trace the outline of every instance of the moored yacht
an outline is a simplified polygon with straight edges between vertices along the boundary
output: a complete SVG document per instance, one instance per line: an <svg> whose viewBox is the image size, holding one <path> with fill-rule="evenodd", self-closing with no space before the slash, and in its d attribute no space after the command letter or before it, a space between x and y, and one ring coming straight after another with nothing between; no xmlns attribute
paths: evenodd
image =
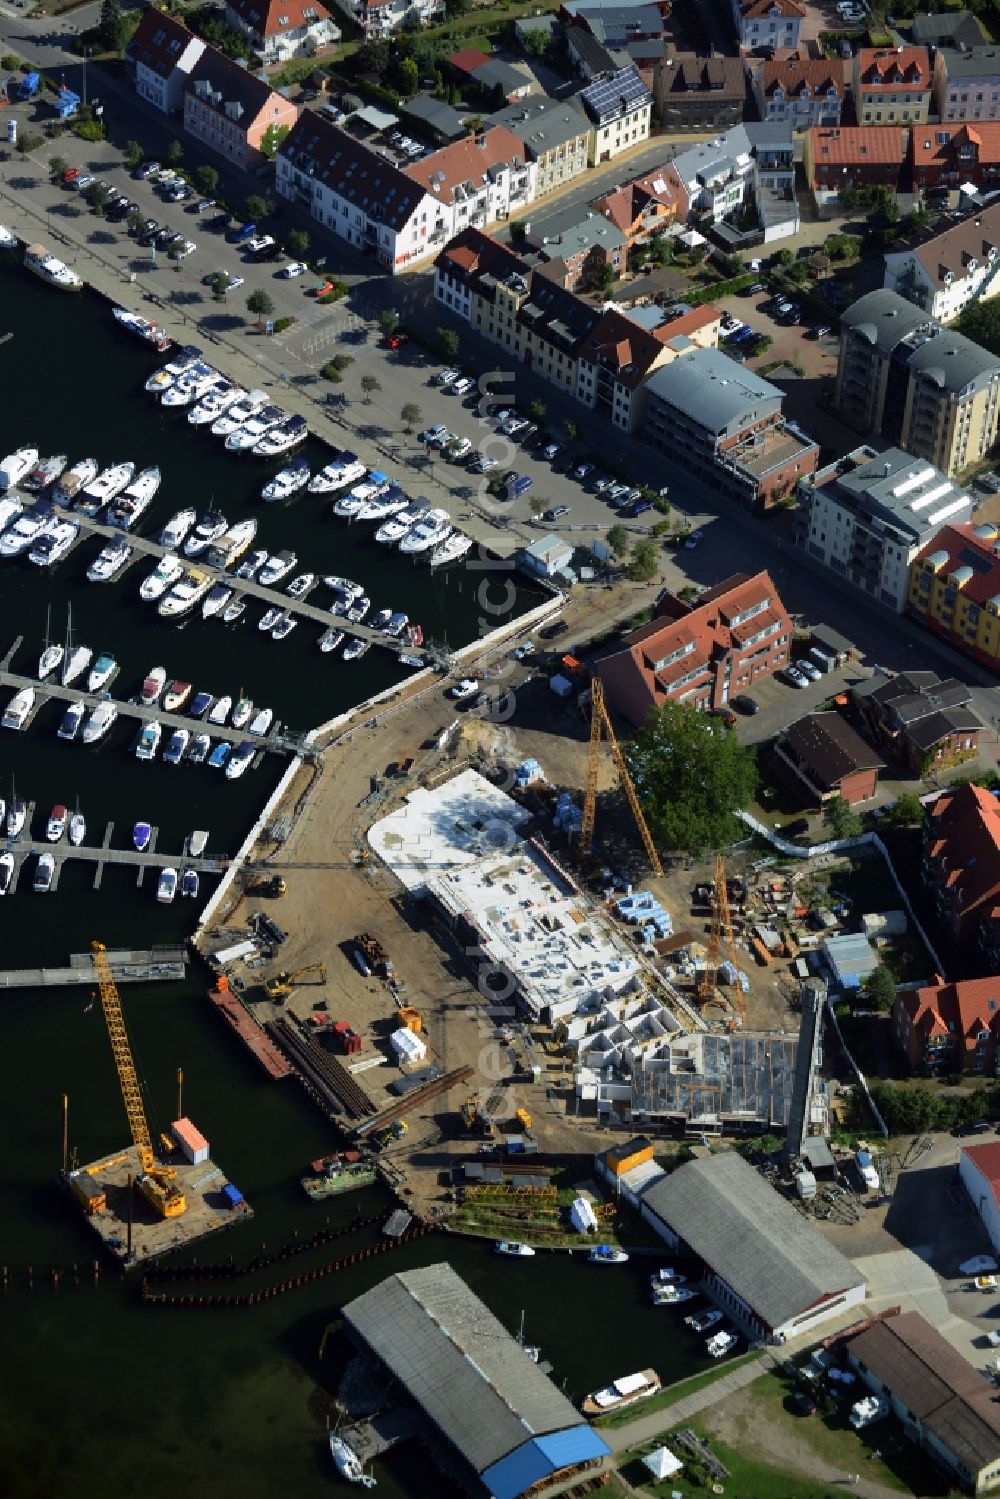
<svg viewBox="0 0 1000 1499"><path fill-rule="evenodd" d="M269 633L284 615L284 610L279 606L274 606L267 610L258 623L258 629L262 632Z"/></svg>
<svg viewBox="0 0 1000 1499"><path fill-rule="evenodd" d="M241 696L232 711L231 722L234 728L241 729L250 721L254 712L254 705L251 699Z"/></svg>
<svg viewBox="0 0 1000 1499"><path fill-rule="evenodd" d="M36 447L25 446L6 456L0 463L0 492L18 486L34 470L39 460L39 451Z"/></svg>
<svg viewBox="0 0 1000 1499"><path fill-rule="evenodd" d="M192 694L193 688L191 683L180 679L174 679L168 683L163 695L163 707L165 712L176 713L181 712Z"/></svg>
<svg viewBox="0 0 1000 1499"><path fill-rule="evenodd" d="M45 836L48 842L60 842L66 830L68 816L67 809L64 804L55 804L51 811L46 826Z"/></svg>
<svg viewBox="0 0 1000 1499"><path fill-rule="evenodd" d="M255 578L269 558L266 550L259 549L252 552L240 565L235 574L235 578L249 580Z"/></svg>
<svg viewBox="0 0 1000 1499"><path fill-rule="evenodd" d="M39 855L36 867L33 883L33 888L36 893L46 893L50 890L55 871L55 859L51 853L46 852Z"/></svg>
<svg viewBox="0 0 1000 1499"><path fill-rule="evenodd" d="M20 689L13 695L4 711L2 719L2 727L17 730L23 729L26 720L34 705L35 695L33 688L27 687Z"/></svg>
<svg viewBox="0 0 1000 1499"><path fill-rule="evenodd" d="M15 557L23 554L33 547L50 528L57 524L57 517L51 512L46 510L40 511L36 507L34 511L22 513L16 520L0 537L0 557Z"/></svg>
<svg viewBox="0 0 1000 1499"><path fill-rule="evenodd" d="M202 617L208 619L222 612L232 597L234 592L232 586L216 581L202 602Z"/></svg>
<svg viewBox="0 0 1000 1499"><path fill-rule="evenodd" d="M222 740L213 748L208 758L208 765L212 768L224 768L232 749L231 745L227 740Z"/></svg>
<svg viewBox="0 0 1000 1499"><path fill-rule="evenodd" d="M298 622L291 614L286 612L276 623L271 630L271 638L276 641L284 640L297 626Z"/></svg>
<svg viewBox="0 0 1000 1499"><path fill-rule="evenodd" d="M196 898L199 891L199 876L197 871L190 868L182 870L180 888L181 896Z"/></svg>
<svg viewBox="0 0 1000 1499"><path fill-rule="evenodd" d="M177 728L171 734L163 754L164 762L170 764L179 764L183 758L191 737L190 731L185 728Z"/></svg>
<svg viewBox="0 0 1000 1499"><path fill-rule="evenodd" d="M206 691L202 691L195 694L189 710L189 716L196 719L202 719L214 702L214 697L212 693Z"/></svg>
<svg viewBox="0 0 1000 1499"><path fill-rule="evenodd" d="M176 869L171 867L166 867L161 872L158 880L156 896L158 903L171 903L175 897L178 885L178 873Z"/></svg>
<svg viewBox="0 0 1000 1499"><path fill-rule="evenodd" d="M137 314L120 307L114 307L111 312L116 321L129 332L137 336L160 352L165 352L172 347L173 340L159 325Z"/></svg>
<svg viewBox="0 0 1000 1499"><path fill-rule="evenodd" d="M398 545L402 554L418 554L436 548L450 535L452 528L449 513L442 509L431 509L403 537Z"/></svg>
<svg viewBox="0 0 1000 1499"><path fill-rule="evenodd" d="M371 604L370 597L362 595L353 600L345 612L345 618L354 623L361 623L370 610Z"/></svg>
<svg viewBox="0 0 1000 1499"><path fill-rule="evenodd" d="M79 275L40 244L34 244L24 248L24 267L53 287L63 290L80 291L85 283Z"/></svg>
<svg viewBox="0 0 1000 1499"><path fill-rule="evenodd" d="M186 345L177 350L169 361L159 370L147 378L144 389L148 392L158 393L182 375L192 368L194 364L202 358L202 351L194 346Z"/></svg>
<svg viewBox="0 0 1000 1499"><path fill-rule="evenodd" d="M161 472L158 466L150 466L140 472L109 508L107 519L109 524L127 530L137 521L153 501L161 482Z"/></svg>
<svg viewBox="0 0 1000 1499"><path fill-rule="evenodd" d="M310 477L310 469L306 460L300 457L295 459L275 476L262 490L262 498L269 502L279 501L289 498L306 486Z"/></svg>
<svg viewBox="0 0 1000 1499"><path fill-rule="evenodd" d="M171 550L175 549L181 545L196 522L197 512L192 506L176 512L162 529L159 538L160 544Z"/></svg>
<svg viewBox="0 0 1000 1499"><path fill-rule="evenodd" d="M45 567L53 566L66 556L78 538L81 528L79 522L66 519L54 523L38 538L28 553L29 561L35 565Z"/></svg>
<svg viewBox="0 0 1000 1499"><path fill-rule="evenodd" d="M202 554L226 532L228 525L226 517L216 510L211 509L199 521L184 543L184 555L193 558Z"/></svg>
<svg viewBox="0 0 1000 1499"><path fill-rule="evenodd" d="M148 602L156 601L184 575L184 565L178 557L170 553L166 553L160 559L155 569L143 581L139 589L141 599Z"/></svg>
<svg viewBox="0 0 1000 1499"><path fill-rule="evenodd" d="M14 873L15 863L13 854L8 852L0 856L0 896L6 895L10 888Z"/></svg>
<svg viewBox="0 0 1000 1499"><path fill-rule="evenodd" d="M534 1248L520 1241L499 1240L495 1242L494 1251L498 1255L510 1257L532 1257L536 1254Z"/></svg>
<svg viewBox="0 0 1000 1499"><path fill-rule="evenodd" d="M83 727L82 742L87 745L96 743L105 736L117 719L118 711L117 706L110 698L106 698L95 706Z"/></svg>
<svg viewBox="0 0 1000 1499"><path fill-rule="evenodd" d="M158 721L150 720L143 727L136 746L135 754L137 759L144 761L154 760L162 735L162 727Z"/></svg>
<svg viewBox="0 0 1000 1499"><path fill-rule="evenodd" d="M302 600L315 588L317 580L315 574L307 572L298 575L286 585L285 592L294 599Z"/></svg>
<svg viewBox="0 0 1000 1499"><path fill-rule="evenodd" d="M138 852L146 852L152 836L152 827L150 823L140 820L133 825L133 847Z"/></svg>
<svg viewBox="0 0 1000 1499"><path fill-rule="evenodd" d="M473 545L473 541L471 537L460 531L455 530L432 550L429 556L429 563L432 569L446 565L459 559L466 555Z"/></svg>
<svg viewBox="0 0 1000 1499"><path fill-rule="evenodd" d="M213 567L226 568L238 560L247 550L256 535L257 521L253 518L248 518L225 531L209 548L206 555L206 562Z"/></svg>
<svg viewBox="0 0 1000 1499"><path fill-rule="evenodd" d="M345 495L334 502L333 510L335 515L344 518L353 518L372 499L380 492L380 486L369 481L363 481L353 486Z"/></svg>
<svg viewBox="0 0 1000 1499"><path fill-rule="evenodd" d="M381 521L403 510L409 502L409 498L396 482L391 484L381 493L372 497L357 513L357 519L364 521Z"/></svg>
<svg viewBox="0 0 1000 1499"><path fill-rule="evenodd" d="M0 500L0 531L2 531L20 516L24 510L24 503L19 496L12 494L6 494Z"/></svg>
<svg viewBox="0 0 1000 1499"><path fill-rule="evenodd" d="M355 466L359 469L356 478L363 477L364 466L360 464L355 453L345 451L340 453L311 479L308 486L309 491L313 493L327 493L331 492L354 480L344 478L345 471Z"/></svg>
<svg viewBox="0 0 1000 1499"><path fill-rule="evenodd" d="M188 413L187 419L190 424L196 426L210 426L231 406L238 401L243 393L242 387L226 379L220 379L201 397Z"/></svg>
<svg viewBox="0 0 1000 1499"><path fill-rule="evenodd" d="M187 757L188 763L195 764L203 763L210 749L211 740L208 734L200 733L194 735L190 744Z"/></svg>
<svg viewBox="0 0 1000 1499"><path fill-rule="evenodd" d="M166 683L166 669L159 665L151 669L143 681L139 696L139 702L146 706L153 706L158 702Z"/></svg>
<svg viewBox="0 0 1000 1499"><path fill-rule="evenodd" d="M52 492L52 500L58 504L69 504L84 487L97 477L100 467L94 458L85 458L75 464L61 475Z"/></svg>
<svg viewBox="0 0 1000 1499"><path fill-rule="evenodd" d="M227 436L225 443L226 450L232 452L249 452L255 449L258 443L274 428L288 420L288 414L281 408L273 404L267 405L242 426Z"/></svg>
<svg viewBox="0 0 1000 1499"><path fill-rule="evenodd" d="M226 779L238 779L249 766L254 757L259 752L259 747L253 743L243 742L232 752L227 761L225 769Z"/></svg>
<svg viewBox="0 0 1000 1499"><path fill-rule="evenodd" d="M114 580L121 572L132 556L134 549L123 539L107 542L97 557L88 568L86 575L90 582L108 582Z"/></svg>
<svg viewBox="0 0 1000 1499"><path fill-rule="evenodd" d="M283 579L297 564L297 556L293 551L283 550L271 556L262 568L257 580L262 586L272 587Z"/></svg>
<svg viewBox="0 0 1000 1499"><path fill-rule="evenodd" d="M370 648L371 642L360 637L355 637L346 644L341 656L344 661L351 661L361 658Z"/></svg>
<svg viewBox="0 0 1000 1499"><path fill-rule="evenodd" d="M219 726L224 725L232 705L232 696L225 695L216 700L208 716L208 722Z"/></svg>
<svg viewBox="0 0 1000 1499"><path fill-rule="evenodd" d="M84 815L77 810L70 818L68 830L68 839L70 844L74 846L80 846L86 834L86 823Z"/></svg>
<svg viewBox="0 0 1000 1499"><path fill-rule="evenodd" d="M273 710L266 708L258 711L254 716L249 725L249 732L258 736L262 736L268 733L273 722Z"/></svg>
<svg viewBox="0 0 1000 1499"><path fill-rule="evenodd" d="M135 463L127 461L111 465L102 470L95 478L82 488L74 508L91 517L95 517L102 507L115 499L131 482L135 474Z"/></svg>
<svg viewBox="0 0 1000 1499"><path fill-rule="evenodd" d="M107 686L117 671L117 663L114 656L105 652L101 652L88 673L87 690L91 693L99 693Z"/></svg>
<svg viewBox="0 0 1000 1499"><path fill-rule="evenodd" d="M305 441L308 436L308 427L304 418L298 415L293 415L266 433L253 447L253 455L259 457L268 457L279 456L290 451Z"/></svg>
<svg viewBox="0 0 1000 1499"><path fill-rule="evenodd" d="M229 405L223 413L216 418L211 427L212 436L227 437L243 426L261 411L267 403L266 393L258 388L240 394L239 399Z"/></svg>
<svg viewBox="0 0 1000 1499"><path fill-rule="evenodd" d="M375 541L387 545L392 545L400 541L408 531L428 511L428 503L426 499L418 498L384 522L375 533Z"/></svg>
<svg viewBox="0 0 1000 1499"><path fill-rule="evenodd" d="M186 571L185 577L173 586L158 604L158 612L161 617L179 617L191 611L204 597L212 586L213 580L212 574L196 568Z"/></svg>
<svg viewBox="0 0 1000 1499"><path fill-rule="evenodd" d="M331 627L322 634L318 642L319 648L322 653L332 653L345 639L344 631Z"/></svg>
<svg viewBox="0 0 1000 1499"><path fill-rule="evenodd" d="M65 646L50 643L46 639L46 643L40 656L37 675L41 681L58 669L62 662L65 652Z"/></svg>
<svg viewBox="0 0 1000 1499"><path fill-rule="evenodd" d="M219 378L218 372L202 361L198 361L187 371L165 389L160 398L162 406L182 408L193 404L201 399L215 385Z"/></svg>
<svg viewBox="0 0 1000 1499"><path fill-rule="evenodd" d="M67 706L57 731L57 738L68 741L73 741L76 737L86 713L85 705L79 701L74 701Z"/></svg>
<svg viewBox="0 0 1000 1499"><path fill-rule="evenodd" d="M363 593L363 586L349 579L335 575L324 575L322 581L334 594L352 601Z"/></svg>
<svg viewBox="0 0 1000 1499"><path fill-rule="evenodd" d="M68 455L63 454L50 457L37 464L21 482L21 487L30 492L40 492L58 479L66 468L68 461Z"/></svg>
<svg viewBox="0 0 1000 1499"><path fill-rule="evenodd" d="M408 616L401 612L392 612L382 631L390 638L400 638L409 624Z"/></svg>
<svg viewBox="0 0 1000 1499"><path fill-rule="evenodd" d="M235 623L244 613L246 609L246 599L236 592L223 611L222 616L223 623L230 624Z"/></svg>
<svg viewBox="0 0 1000 1499"><path fill-rule="evenodd" d="M372 1475L365 1473L362 1463L352 1447L332 1430L329 1434L330 1452L339 1476L349 1483L368 1488L376 1487L376 1480Z"/></svg>

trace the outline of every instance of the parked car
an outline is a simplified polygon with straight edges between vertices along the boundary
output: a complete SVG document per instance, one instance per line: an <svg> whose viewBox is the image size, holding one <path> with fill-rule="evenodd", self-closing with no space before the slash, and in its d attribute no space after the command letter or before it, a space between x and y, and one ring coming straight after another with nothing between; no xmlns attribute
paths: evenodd
<svg viewBox="0 0 1000 1499"><path fill-rule="evenodd" d="M257 235L257 225L253 222L242 225L235 230L232 235L233 242L237 244L247 244Z"/></svg>
<svg viewBox="0 0 1000 1499"><path fill-rule="evenodd" d="M526 660L533 654L535 647L531 642L524 642L513 649L510 654L513 659L520 661Z"/></svg>
<svg viewBox="0 0 1000 1499"><path fill-rule="evenodd" d="M731 705L744 715L753 716L760 712L760 705L756 700L747 694L742 693L736 695L730 699Z"/></svg>
<svg viewBox="0 0 1000 1499"><path fill-rule="evenodd" d="M794 665L789 665L785 670L784 674L787 681L792 685L798 688L806 688L809 684L809 678Z"/></svg>
<svg viewBox="0 0 1000 1499"><path fill-rule="evenodd" d="M817 666L806 658L802 658L794 663L798 670L813 682L821 680L823 674Z"/></svg>
<svg viewBox="0 0 1000 1499"><path fill-rule="evenodd" d="M168 254L175 259L185 259L197 249L195 243L181 236L178 241L174 241L169 247Z"/></svg>
<svg viewBox="0 0 1000 1499"><path fill-rule="evenodd" d="M531 489L533 485L533 478L527 474L516 478L507 484L508 491L511 497L515 499L520 497Z"/></svg>
<svg viewBox="0 0 1000 1499"><path fill-rule="evenodd" d="M298 261L291 261L278 272L279 276L284 279L293 279L307 272L308 267L304 262Z"/></svg>
<svg viewBox="0 0 1000 1499"><path fill-rule="evenodd" d="M83 173L74 180L73 185L78 191L83 192L94 183L95 179L92 174Z"/></svg>
<svg viewBox="0 0 1000 1499"><path fill-rule="evenodd" d="M542 519L548 522L556 521L565 515L570 514L570 506L563 504L545 510L543 514Z"/></svg>
<svg viewBox="0 0 1000 1499"><path fill-rule="evenodd" d="M468 466L470 473L483 474L497 467L497 460L478 453L471 461Z"/></svg>
<svg viewBox="0 0 1000 1499"><path fill-rule="evenodd" d="M469 678L463 678L448 690L448 695L457 700L463 700L475 695L479 689L479 683L477 679Z"/></svg>
<svg viewBox="0 0 1000 1499"><path fill-rule="evenodd" d="M427 445L435 449L443 450L453 439L455 435L451 433L445 428L442 428L427 440Z"/></svg>
<svg viewBox="0 0 1000 1499"><path fill-rule="evenodd" d="M639 499L628 504L628 514L634 518L654 508L653 502L647 499Z"/></svg>
<svg viewBox="0 0 1000 1499"><path fill-rule="evenodd" d="M817 1413L817 1404L813 1396L805 1390L800 1390L793 1393L789 1402L792 1409L798 1414L805 1416L810 1416Z"/></svg>
<svg viewBox="0 0 1000 1499"><path fill-rule="evenodd" d="M696 548L700 544L703 539L703 532L700 530L693 530L687 537L684 543L685 549L691 550Z"/></svg>
<svg viewBox="0 0 1000 1499"><path fill-rule="evenodd" d="M545 627L539 631L540 636L544 639L548 640L557 638L568 632L569 627L565 620L561 619Z"/></svg>
<svg viewBox="0 0 1000 1499"><path fill-rule="evenodd" d="M460 371L448 368L442 371L435 377L435 383L442 387L446 387L457 381L460 377Z"/></svg>
<svg viewBox="0 0 1000 1499"><path fill-rule="evenodd" d="M418 436L418 441L424 445L428 445L432 443L442 434L446 432L445 425L439 423L422 431Z"/></svg>
<svg viewBox="0 0 1000 1499"><path fill-rule="evenodd" d="M582 462L573 469L573 478L581 482L585 480L593 472L594 464L587 462Z"/></svg>
<svg viewBox="0 0 1000 1499"><path fill-rule="evenodd" d="M68 185L73 184L81 176L81 169L77 167L69 167L62 174L61 180L63 184Z"/></svg>
<svg viewBox="0 0 1000 1499"><path fill-rule="evenodd" d="M499 430L504 435L512 437L516 437L527 425L527 421L523 418L513 416L503 423Z"/></svg>
<svg viewBox="0 0 1000 1499"><path fill-rule="evenodd" d="M556 443L550 443L543 449L542 456L549 461L553 461L561 454L561 446Z"/></svg>
<svg viewBox="0 0 1000 1499"><path fill-rule="evenodd" d="M465 396L475 388L475 381L470 377L464 376L453 382L451 389L452 394L460 396Z"/></svg>
<svg viewBox="0 0 1000 1499"><path fill-rule="evenodd" d="M135 170L133 175L136 180L146 180L154 176L161 170L161 166L159 162L152 160L140 164Z"/></svg>
<svg viewBox="0 0 1000 1499"><path fill-rule="evenodd" d="M445 456L454 461L459 461L467 456L472 448L472 441L467 437L460 437L455 439L448 445Z"/></svg>
<svg viewBox="0 0 1000 1499"><path fill-rule="evenodd" d="M252 255L259 255L272 246L275 242L272 236L266 235L252 236L243 242L245 250Z"/></svg>

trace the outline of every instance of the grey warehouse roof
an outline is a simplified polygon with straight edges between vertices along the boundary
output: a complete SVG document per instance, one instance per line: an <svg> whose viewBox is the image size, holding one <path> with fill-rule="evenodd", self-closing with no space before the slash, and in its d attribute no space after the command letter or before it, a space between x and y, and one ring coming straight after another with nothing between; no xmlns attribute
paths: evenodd
<svg viewBox="0 0 1000 1499"><path fill-rule="evenodd" d="M700 348L654 372L645 384L649 392L684 413L708 431L721 432L761 403L780 400L781 391L765 379L713 348Z"/></svg>
<svg viewBox="0 0 1000 1499"><path fill-rule="evenodd" d="M395 1275L343 1307L344 1319L390 1371L467 1461L479 1473L534 1437L585 1424L582 1416L529 1358L511 1335L446 1262Z"/></svg>
<svg viewBox="0 0 1000 1499"><path fill-rule="evenodd" d="M454 108L444 102L425 95L418 95L401 106L402 112L410 118L420 120L442 135L458 140L466 137L467 133L463 118Z"/></svg>
<svg viewBox="0 0 1000 1499"><path fill-rule="evenodd" d="M864 1284L864 1277L846 1257L833 1247L736 1152L726 1151L687 1163L654 1183L642 1198L752 1309L770 1327L775 1329L823 1299Z"/></svg>

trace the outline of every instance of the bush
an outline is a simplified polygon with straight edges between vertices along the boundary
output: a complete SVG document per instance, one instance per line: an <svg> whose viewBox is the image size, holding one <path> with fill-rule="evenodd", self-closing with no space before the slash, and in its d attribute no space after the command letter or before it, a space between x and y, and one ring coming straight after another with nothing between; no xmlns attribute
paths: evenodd
<svg viewBox="0 0 1000 1499"><path fill-rule="evenodd" d="M717 299L735 295L742 292L756 280L753 274L748 274L712 284L692 296L692 301L697 304L710 303Z"/></svg>
<svg viewBox="0 0 1000 1499"><path fill-rule="evenodd" d="M0 65L5 71L14 72L18 71L21 66L21 59L16 55L12 53L8 53L0 56Z"/></svg>
<svg viewBox="0 0 1000 1499"><path fill-rule="evenodd" d="M27 155L32 153L41 147L44 143L44 137L38 134L34 135L24 134L19 137L17 144L17 150L23 155Z"/></svg>
<svg viewBox="0 0 1000 1499"><path fill-rule="evenodd" d="M321 367L320 373L323 378L332 383L341 383L343 378L341 372L334 366L332 362L328 362Z"/></svg>
<svg viewBox="0 0 1000 1499"><path fill-rule="evenodd" d="M288 316L277 319L274 323L274 332L279 334L295 324L297 320L294 316Z"/></svg>

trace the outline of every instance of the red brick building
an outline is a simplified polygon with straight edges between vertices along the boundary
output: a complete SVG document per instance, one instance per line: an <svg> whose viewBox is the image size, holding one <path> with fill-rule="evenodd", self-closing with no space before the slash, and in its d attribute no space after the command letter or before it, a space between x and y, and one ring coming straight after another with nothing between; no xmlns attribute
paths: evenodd
<svg viewBox="0 0 1000 1499"><path fill-rule="evenodd" d="M737 574L704 593L691 605L667 591L658 599L653 620L624 638L619 647L594 665L610 705L633 724L642 725L650 709L667 701L687 702L701 711L723 710L728 700L788 663L792 628L787 612L768 573Z"/></svg>
<svg viewBox="0 0 1000 1499"><path fill-rule="evenodd" d="M803 142L803 167L808 184L819 206L830 204L844 188L868 188L883 184L895 191L899 190L901 174L909 151L909 130L888 125L871 127L816 127L806 132Z"/></svg>
<svg viewBox="0 0 1000 1499"><path fill-rule="evenodd" d="M912 181L914 190L926 191L938 188L953 188L969 181L984 189L996 189L1000 176L1000 121L971 123L937 124L914 128L911 132Z"/></svg>
<svg viewBox="0 0 1000 1499"><path fill-rule="evenodd" d="M936 975L932 986L898 991L892 1013L893 1035L911 1071L996 1074L1000 1033L1000 976L948 983Z"/></svg>
<svg viewBox="0 0 1000 1499"><path fill-rule="evenodd" d="M840 796L851 806L873 799L877 792L879 771L885 763L872 746L858 734L839 712L827 711L807 715L793 723L780 735L775 744L776 755L807 795L809 805L821 805Z"/></svg>
<svg viewBox="0 0 1000 1499"><path fill-rule="evenodd" d="M1000 801L990 793L970 783L945 791L927 806L923 837L922 878L932 893L939 918L949 929L953 938L967 947L978 942L993 966L993 955L1000 943Z"/></svg>

